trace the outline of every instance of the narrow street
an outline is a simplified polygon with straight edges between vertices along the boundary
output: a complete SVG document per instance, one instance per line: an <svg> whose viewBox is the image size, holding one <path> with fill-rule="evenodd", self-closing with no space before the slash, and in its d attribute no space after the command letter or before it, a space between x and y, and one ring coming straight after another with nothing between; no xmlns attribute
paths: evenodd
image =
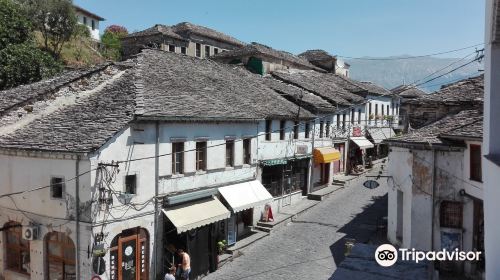
<svg viewBox="0 0 500 280"><path fill-rule="evenodd" d="M350 238L362 243L379 243L385 241L385 229L377 230L377 224L382 224L382 217L387 216L387 182L385 178L379 179L380 187L373 189L367 189L362 184L366 179L362 176L352 181L343 189L339 190L286 226L274 232L268 237L242 250L241 255L203 279L329 279L339 263L343 260L345 239Z"/></svg>

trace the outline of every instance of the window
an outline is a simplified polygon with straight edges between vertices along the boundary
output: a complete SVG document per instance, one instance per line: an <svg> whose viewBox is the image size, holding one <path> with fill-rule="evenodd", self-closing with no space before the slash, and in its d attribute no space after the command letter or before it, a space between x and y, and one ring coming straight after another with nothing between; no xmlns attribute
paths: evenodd
<svg viewBox="0 0 500 280"><path fill-rule="evenodd" d="M21 224L14 222L10 222L4 225L5 233L5 251L9 253L5 254L6 257L6 267L7 269L26 274L30 274L30 243L22 237L22 228Z"/></svg>
<svg viewBox="0 0 500 280"><path fill-rule="evenodd" d="M305 124L305 138L309 138L310 132L310 124L311 123L307 122Z"/></svg>
<svg viewBox="0 0 500 280"><path fill-rule="evenodd" d="M196 44L196 54L195 52L196 57L201 57L201 44L197 43Z"/></svg>
<svg viewBox="0 0 500 280"><path fill-rule="evenodd" d="M95 30L95 20L91 20L92 31L93 30Z"/></svg>
<svg viewBox="0 0 500 280"><path fill-rule="evenodd" d="M187 50L186 47L181 47L181 54L187 54Z"/></svg>
<svg viewBox="0 0 500 280"><path fill-rule="evenodd" d="M472 144L470 146L470 180L476 181L478 182L482 182L482 176L481 155L481 146Z"/></svg>
<svg viewBox="0 0 500 280"><path fill-rule="evenodd" d="M51 232L46 235L46 248L48 279L58 279L63 280L76 279L76 269L75 265L76 253L74 244L70 237L63 233L59 232Z"/></svg>
<svg viewBox="0 0 500 280"><path fill-rule="evenodd" d="M219 53L219 49L218 48L214 48L214 55L217 55Z"/></svg>
<svg viewBox="0 0 500 280"><path fill-rule="evenodd" d="M183 174L184 160L184 156L183 158L184 152L184 145L183 141L178 143L172 143L172 174Z"/></svg>
<svg viewBox="0 0 500 280"><path fill-rule="evenodd" d="M462 228L462 203L454 201L443 201L440 205L440 226L450 228Z"/></svg>
<svg viewBox="0 0 500 280"><path fill-rule="evenodd" d="M251 138L246 138L248 139L243 139L243 163L248 165L251 164Z"/></svg>
<svg viewBox="0 0 500 280"><path fill-rule="evenodd" d="M209 57L211 55L210 52L210 46L206 45L208 46L205 46L205 57Z"/></svg>
<svg viewBox="0 0 500 280"><path fill-rule="evenodd" d="M351 123L354 124L355 118L355 109L351 109Z"/></svg>
<svg viewBox="0 0 500 280"><path fill-rule="evenodd" d="M226 140L226 166L229 167L233 167L234 165L234 140Z"/></svg>
<svg viewBox="0 0 500 280"><path fill-rule="evenodd" d="M85 16L83 16L83 24L86 25L87 25L87 17Z"/></svg>
<svg viewBox="0 0 500 280"><path fill-rule="evenodd" d="M196 142L196 170L201 171L206 170L207 152L207 142Z"/></svg>
<svg viewBox="0 0 500 280"><path fill-rule="evenodd" d="M319 136L319 138L323 138L324 130L324 125L323 121L320 121Z"/></svg>
<svg viewBox="0 0 500 280"><path fill-rule="evenodd" d="M64 178L62 177L52 177L50 181L51 197L54 198L62 199L64 195L65 184L64 183Z"/></svg>
<svg viewBox="0 0 500 280"><path fill-rule="evenodd" d="M377 123L378 115L378 104L375 104L375 123Z"/></svg>
<svg viewBox="0 0 500 280"><path fill-rule="evenodd" d="M326 124L326 131L325 133L327 138L330 137L330 121L327 121Z"/></svg>
<svg viewBox="0 0 500 280"><path fill-rule="evenodd" d="M345 112L342 116L342 129L345 130L346 126L346 116Z"/></svg>
<svg viewBox="0 0 500 280"><path fill-rule="evenodd" d="M368 107L369 111L369 115L373 114L372 113L372 105L370 102Z"/></svg>
<svg viewBox="0 0 500 280"><path fill-rule="evenodd" d="M175 52L175 45L169 45L168 48L169 52Z"/></svg>
<svg viewBox="0 0 500 280"><path fill-rule="evenodd" d="M385 106L381 105L381 115L384 116L384 107Z"/></svg>
<svg viewBox="0 0 500 280"><path fill-rule="evenodd" d="M339 127L340 129L340 114L337 114L336 116L337 120L336 118L337 125L336 125L338 130Z"/></svg>
<svg viewBox="0 0 500 280"><path fill-rule="evenodd" d="M295 121L294 124L294 129L293 127L294 135L294 139L298 139L299 137L299 122Z"/></svg>
<svg viewBox="0 0 500 280"><path fill-rule="evenodd" d="M285 140L285 127L286 121L282 120L280 122L280 140Z"/></svg>
<svg viewBox="0 0 500 280"><path fill-rule="evenodd" d="M137 194L137 177L134 173L133 175L126 175L125 178L125 193L130 194Z"/></svg>
<svg viewBox="0 0 500 280"><path fill-rule="evenodd" d="M358 124L361 124L361 109L358 109Z"/></svg>
<svg viewBox="0 0 500 280"><path fill-rule="evenodd" d="M386 105L386 109L387 115L390 115L390 106L388 105Z"/></svg>
<svg viewBox="0 0 500 280"><path fill-rule="evenodd" d="M271 139L272 133L271 128L272 124L272 120L266 120L265 125L265 140L270 141Z"/></svg>

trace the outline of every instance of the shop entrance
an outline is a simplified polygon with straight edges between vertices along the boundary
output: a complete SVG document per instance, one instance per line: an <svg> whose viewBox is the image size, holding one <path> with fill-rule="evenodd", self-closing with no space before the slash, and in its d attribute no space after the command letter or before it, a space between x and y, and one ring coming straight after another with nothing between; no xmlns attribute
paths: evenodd
<svg viewBox="0 0 500 280"><path fill-rule="evenodd" d="M113 239L110 250L110 279L125 280L147 280L149 272L149 262L148 260L149 252L148 234L146 230L141 228L136 228L134 229L129 229L124 231Z"/></svg>

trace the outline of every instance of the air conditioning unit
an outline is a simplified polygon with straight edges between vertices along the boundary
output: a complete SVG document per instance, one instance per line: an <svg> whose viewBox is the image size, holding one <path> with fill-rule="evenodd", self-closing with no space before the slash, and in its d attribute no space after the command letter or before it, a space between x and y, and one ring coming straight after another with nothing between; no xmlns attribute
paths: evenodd
<svg viewBox="0 0 500 280"><path fill-rule="evenodd" d="M34 240L38 239L39 231L39 227L37 226L23 226L22 231L22 235L23 239L28 240Z"/></svg>

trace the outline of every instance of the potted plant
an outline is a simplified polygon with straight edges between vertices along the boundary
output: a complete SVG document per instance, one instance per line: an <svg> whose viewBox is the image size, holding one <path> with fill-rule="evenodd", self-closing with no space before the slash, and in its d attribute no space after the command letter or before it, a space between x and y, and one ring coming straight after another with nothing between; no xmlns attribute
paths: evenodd
<svg viewBox="0 0 500 280"><path fill-rule="evenodd" d="M223 254L225 251L227 247L227 242L226 240L222 240L218 242L217 243L218 251L219 255Z"/></svg>
<svg viewBox="0 0 500 280"><path fill-rule="evenodd" d="M369 116L369 120L373 120L374 118L374 114L370 114Z"/></svg>

